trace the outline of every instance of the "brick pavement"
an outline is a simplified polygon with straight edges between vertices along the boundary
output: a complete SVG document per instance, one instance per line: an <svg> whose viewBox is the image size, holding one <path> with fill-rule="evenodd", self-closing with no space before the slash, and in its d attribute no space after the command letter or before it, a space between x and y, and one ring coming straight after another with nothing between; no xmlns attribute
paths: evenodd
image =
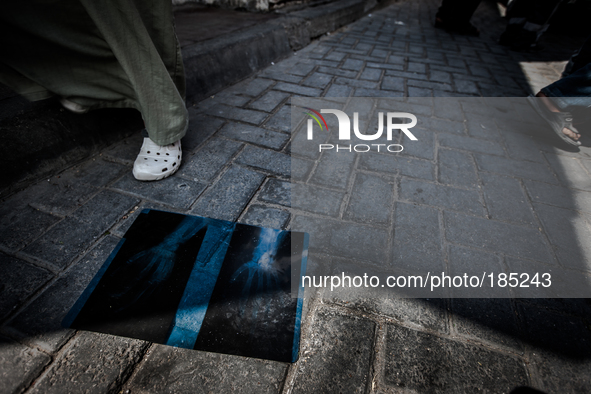
<svg viewBox="0 0 591 394"><path fill-rule="evenodd" d="M307 228L320 248L312 247L311 266L332 266L345 260L354 271L361 264L399 263L416 264L429 260L524 267L577 261L581 275L589 274L590 251L585 241L590 232L591 194L591 150L586 146L575 152L557 148L551 136L541 137L532 129L516 132L482 115L468 102L454 109L441 100L411 102L413 109L437 119L437 132L419 131L427 149L408 149L405 156L370 155L357 160L326 155L319 158L291 155L290 97L411 97L522 96L557 77L569 50L555 37L549 37L545 54L511 54L493 41L504 26L492 3L484 2L474 19L485 31L482 38L455 37L430 27L439 1L399 1L315 42L298 53L190 108L191 128L183 143L185 160L178 175L150 185L133 181L130 172L141 138L139 134L124 140L85 162L30 187L2 202L0 235L0 373L0 392L334 392L507 392L521 384L549 392L586 392L591 385L591 306L587 300L467 299L394 299L366 292L357 293L310 288L307 294L300 360L295 365L171 348L135 340L61 328L59 323L142 208L154 208L278 228ZM294 188L316 184L317 203L290 208L291 176ZM375 210L360 210L358 200L372 197ZM351 248L351 238L367 245L360 254ZM323 228L333 222L339 224L329 240ZM333 245L347 253L339 257L321 245ZM331 176L344 167L353 177ZM418 197L412 192L421 188L426 196ZM420 247L408 248L411 240Z"/></svg>

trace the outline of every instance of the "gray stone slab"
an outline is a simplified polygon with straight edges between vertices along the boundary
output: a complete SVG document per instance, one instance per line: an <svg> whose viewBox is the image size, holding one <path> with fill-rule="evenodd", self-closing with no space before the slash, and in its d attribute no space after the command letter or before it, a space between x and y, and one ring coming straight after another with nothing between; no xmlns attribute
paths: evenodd
<svg viewBox="0 0 591 394"><path fill-rule="evenodd" d="M290 216L289 212L285 210L273 208L261 205L250 205L246 212L239 221L240 223L269 228L280 229L284 229L287 222Z"/></svg>
<svg viewBox="0 0 591 394"><path fill-rule="evenodd" d="M576 269L591 270L591 245L588 241L591 237L591 223L589 218L577 212L561 208L540 204L535 204L534 208L542 223L551 243L555 248L560 263L565 267Z"/></svg>
<svg viewBox="0 0 591 394"><path fill-rule="evenodd" d="M243 145L239 143L216 138L209 141L205 146L192 156L185 158L185 162L179 171L181 175L192 178L197 181L198 180L209 182L237 152Z"/></svg>
<svg viewBox="0 0 591 394"><path fill-rule="evenodd" d="M5 393L19 393L24 391L36 377L40 374L43 369L51 360L49 356L35 349L30 348L4 337L0 337L0 378L2 385L0 388L0 392Z"/></svg>
<svg viewBox="0 0 591 394"><path fill-rule="evenodd" d="M367 226L340 223L340 225L332 229L330 233L329 247L334 255L368 261L381 265L385 264L388 259L387 255L388 251L387 245L388 241L388 231ZM351 242L352 238L357 241Z"/></svg>
<svg viewBox="0 0 591 394"><path fill-rule="evenodd" d="M417 138L417 141L403 140L404 144L403 145L404 149L398 156L404 156L408 155L429 160L433 160L435 156L435 133L414 127L412 130L413 135Z"/></svg>
<svg viewBox="0 0 591 394"><path fill-rule="evenodd" d="M540 181L544 182L557 184L558 183L554 176L548 168L542 164L530 162L483 154L476 154L475 157L480 170L494 172L499 174Z"/></svg>
<svg viewBox="0 0 591 394"><path fill-rule="evenodd" d="M142 134L138 132L133 135L119 142L109 149L104 152L103 155L114 158L129 164L133 164L133 162L137 156L140 150L143 140Z"/></svg>
<svg viewBox="0 0 591 394"><path fill-rule="evenodd" d="M270 178L265 184L259 194L258 197L259 200L288 207L292 206L291 205L291 186L290 182L282 181L278 179L274 178Z"/></svg>
<svg viewBox="0 0 591 394"><path fill-rule="evenodd" d="M591 178L582 166L580 160L575 158L561 155L555 155L546 153L545 155L559 179L564 186L581 190L591 191ZM539 179L531 178L531 179L543 181L543 179Z"/></svg>
<svg viewBox="0 0 591 394"><path fill-rule="evenodd" d="M235 85L226 91L230 92L234 92L245 95L255 97L260 95L264 91L273 85L274 81L268 79L260 78L253 78L255 79L245 81Z"/></svg>
<svg viewBox="0 0 591 394"><path fill-rule="evenodd" d="M433 132L437 132L452 133L464 135L465 133L465 124L462 122L452 120L442 119L423 117L418 117L418 121L417 126Z"/></svg>
<svg viewBox="0 0 591 394"><path fill-rule="evenodd" d="M213 106L207 110L207 114L218 117L228 119L241 121L252 124L259 125L267 118L268 114L266 113L253 110L244 109L233 107L223 104Z"/></svg>
<svg viewBox="0 0 591 394"><path fill-rule="evenodd" d="M370 379L370 363L373 356L373 338L376 324L370 321L351 316L345 316L328 309L323 309L317 313L317 317L312 328L316 335L305 342L303 348L303 353L300 359L293 388L293 393L329 392L356 393L364 393Z"/></svg>
<svg viewBox="0 0 591 394"><path fill-rule="evenodd" d="M28 196L22 196L29 200L32 207L38 210L57 215L65 215L71 212L90 199L93 194L97 192L97 189L89 185L58 177L53 177L51 180L43 181L25 191Z"/></svg>
<svg viewBox="0 0 591 394"><path fill-rule="evenodd" d="M527 372L522 361L515 358L470 344L453 341L425 333L398 326L387 325L386 347L387 355L384 375L386 384L396 388L410 390L417 392L474 392L478 391L507 392L520 385L527 385L529 381Z"/></svg>
<svg viewBox="0 0 591 394"><path fill-rule="evenodd" d="M466 124L467 130L469 135L474 137L498 141L500 140L498 130L494 118L482 115L466 113Z"/></svg>
<svg viewBox="0 0 591 394"><path fill-rule="evenodd" d="M284 146L289 139L289 135L282 133L262 128L233 122L229 122L219 131L218 135L227 138L256 144L275 149L279 149Z"/></svg>
<svg viewBox="0 0 591 394"><path fill-rule="evenodd" d="M323 153L311 178L311 182L321 185L334 187L343 189L347 187L348 180L352 170L356 154L351 152L336 152L336 150L330 150Z"/></svg>
<svg viewBox="0 0 591 394"><path fill-rule="evenodd" d="M290 105L286 104L278 111L265 123L265 127L272 129L289 133L291 133L291 121L292 113Z"/></svg>
<svg viewBox="0 0 591 394"><path fill-rule="evenodd" d="M480 298L476 299L464 298L454 298L452 301L452 315L451 313L452 324L457 333L468 338L476 338L487 342L494 346L498 346L505 347L519 353L523 353L523 345L520 339L524 337L517 321L517 315L514 310L510 299L504 298L499 299L491 298Z"/></svg>
<svg viewBox="0 0 591 394"><path fill-rule="evenodd" d="M161 345L155 345L137 369L136 373L124 387L123 391L128 390L132 393L152 393L156 392L185 393L219 392L228 393L279 393L287 368L286 364L277 362L175 348Z"/></svg>
<svg viewBox="0 0 591 394"><path fill-rule="evenodd" d="M382 72L380 69L370 68L365 68L360 77L360 79L364 80L377 81L381 78Z"/></svg>
<svg viewBox="0 0 591 394"><path fill-rule="evenodd" d="M269 91L255 101L249 104L249 109L250 108L267 112L271 112L290 95L287 93L275 91Z"/></svg>
<svg viewBox="0 0 591 394"><path fill-rule="evenodd" d="M39 268L19 259L0 253L0 321L4 320L6 316L14 311L21 305L38 289L53 276L49 271Z"/></svg>
<svg viewBox="0 0 591 394"><path fill-rule="evenodd" d="M549 250L543 239L541 232L537 227L522 226L460 214L445 212L444 216L446 236L447 240L451 242L508 254L513 256L532 259L544 262L552 261Z"/></svg>
<svg viewBox="0 0 591 394"><path fill-rule="evenodd" d="M195 215L230 221L234 221L239 215L250 200L265 178L263 174L248 169L233 165L222 175L221 179L204 193L195 204L190 213Z"/></svg>
<svg viewBox="0 0 591 394"><path fill-rule="evenodd" d="M389 174L398 174L418 178L430 180L434 180L434 174L435 166L429 161L394 155L395 154L363 154L360 158L358 166L361 169L372 171L381 172Z"/></svg>
<svg viewBox="0 0 591 394"><path fill-rule="evenodd" d="M334 84L330 86L330 87L324 96L324 97L329 98L345 98L350 96L352 91L353 91L353 87L345 85L335 84Z"/></svg>
<svg viewBox="0 0 591 394"><path fill-rule="evenodd" d="M349 78L355 78L359 72L347 70L342 70L337 68L331 67L321 66L318 68L318 72L330 75L334 75Z"/></svg>
<svg viewBox="0 0 591 394"><path fill-rule="evenodd" d="M225 120L207 116L200 114L193 108L189 108L189 127L186 134L181 141L182 147L184 151L192 151L200 146L216 132L218 131L225 122ZM185 153L185 160L187 155Z"/></svg>
<svg viewBox="0 0 591 394"><path fill-rule="evenodd" d="M340 208L345 194L341 191L336 191L323 188L317 185L295 183L291 183L291 204L292 208L318 214L335 217L339 215Z"/></svg>
<svg viewBox="0 0 591 394"><path fill-rule="evenodd" d="M260 74L262 77L285 82L296 84L300 82L303 76L298 76L290 74L283 72L279 69L274 67L271 67L264 71Z"/></svg>
<svg viewBox="0 0 591 394"><path fill-rule="evenodd" d="M142 182L135 179L131 173L130 173L114 184L113 188L136 196L140 198L159 202L176 208L187 209L198 197L205 188L206 184L173 176L172 176L156 182Z"/></svg>
<svg viewBox="0 0 591 394"><path fill-rule="evenodd" d="M464 114L459 103L458 99L454 98L442 98L438 99L435 99L433 103L433 115L438 118L447 119L460 122L464 122Z"/></svg>
<svg viewBox="0 0 591 394"><path fill-rule="evenodd" d="M526 180L525 183L526 188L531 199L535 202L551 205L568 209L582 211L587 213L591 213L591 192L568 189L557 185L552 185L545 183Z"/></svg>
<svg viewBox="0 0 591 394"><path fill-rule="evenodd" d="M407 271L423 273L442 271L445 267L443 256L441 235L439 221L439 211L433 208L397 202L394 223L393 260L393 266Z"/></svg>
<svg viewBox="0 0 591 394"><path fill-rule="evenodd" d="M381 88L381 89L386 90L390 90L399 91L403 92L405 89L405 82L404 78L399 77L395 77L385 76L382 81Z"/></svg>
<svg viewBox="0 0 591 394"><path fill-rule="evenodd" d="M237 163L243 164L275 174L287 177L290 175L291 160L289 156L285 154L252 146L247 146L240 155L236 159Z"/></svg>
<svg viewBox="0 0 591 394"><path fill-rule="evenodd" d="M505 141L505 146L510 157L519 160L526 160L541 163L545 161L535 141L535 137L519 133L511 132L501 132Z"/></svg>
<svg viewBox="0 0 591 394"><path fill-rule="evenodd" d="M319 88L323 89L333 80L333 76L321 73L315 72L304 80L302 83L303 85L315 88Z"/></svg>
<svg viewBox="0 0 591 394"><path fill-rule="evenodd" d="M464 136L461 136L456 134L438 133L438 140L441 146L474 152L485 153L495 155L504 156L505 152L502 146L498 142Z"/></svg>
<svg viewBox="0 0 591 394"><path fill-rule="evenodd" d="M479 193L476 191L460 189L448 186L405 178L400 179L398 198L401 200L441 207L448 209L470 213L477 216L483 216L484 212Z"/></svg>
<svg viewBox="0 0 591 394"><path fill-rule="evenodd" d="M60 268L65 268L71 261L95 242L97 238L106 232L117 220L128 212L139 203L138 199L110 191L103 191L96 196L78 210L74 212L72 217L67 218L57 224L53 228L23 250L27 254L51 263Z"/></svg>
<svg viewBox="0 0 591 394"><path fill-rule="evenodd" d="M303 96L319 97L322 92L320 89L309 87L302 86L284 82L278 82L274 87L275 90L283 91L285 92L292 93Z"/></svg>
<svg viewBox="0 0 591 394"><path fill-rule="evenodd" d="M132 368L141 358L148 342L102 334L87 332L81 332L74 338L65 351L52 364L47 371L35 384L30 393L65 393L70 392L103 393L111 390L116 390L132 372Z"/></svg>
<svg viewBox="0 0 591 394"><path fill-rule="evenodd" d="M438 178L439 182L456 186L461 186L475 188L478 186L478 180L475 163L470 154L446 149L438 149Z"/></svg>
<svg viewBox="0 0 591 394"><path fill-rule="evenodd" d="M21 206L17 209L10 209L14 207L8 204L4 204L0 209L0 245L10 250L18 250L26 246L30 242L41 235L51 226L60 220L60 218L40 211L29 206Z"/></svg>
<svg viewBox="0 0 591 394"><path fill-rule="evenodd" d="M356 176L351 193L349 198L349 202L344 214L344 219L361 222L368 224L386 224L390 222L391 212L393 208L393 199L394 189L392 181L368 174L358 173Z"/></svg>
<svg viewBox="0 0 591 394"><path fill-rule="evenodd" d="M494 219L532 225L534 224L534 218L532 212L532 208L529 203L520 184L516 179L488 173L483 173L480 175L482 182L485 199L490 219Z"/></svg>
<svg viewBox="0 0 591 394"><path fill-rule="evenodd" d="M59 348L71 334L71 330L62 328L61 322L113 250L119 241L117 237L108 236L100 244L85 255L70 269L53 283L29 305L9 322L9 327L15 330L22 336L27 337L37 345L51 352Z"/></svg>

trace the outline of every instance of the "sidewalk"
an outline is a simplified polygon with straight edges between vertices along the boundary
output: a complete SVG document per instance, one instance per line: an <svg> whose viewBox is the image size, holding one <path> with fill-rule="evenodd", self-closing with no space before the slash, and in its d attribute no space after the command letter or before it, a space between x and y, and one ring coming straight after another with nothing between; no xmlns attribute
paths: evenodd
<svg viewBox="0 0 591 394"><path fill-rule="evenodd" d="M291 97L522 97L559 78L561 68L578 43L555 36L545 37L546 51L534 54L513 53L494 42L505 26L493 2L483 2L473 19L483 32L480 38L453 36L431 27L439 0L399 1L316 41L286 59L190 108L191 128L183 141L184 161L177 175L156 183L135 182L130 171L142 138L136 134L109 147L81 164L31 186L1 203L0 213L0 393L88 393L236 392L303 393L508 392L523 384L550 393L588 392L591 385L591 304L586 299L385 299L362 294L352 299L328 289L307 289L299 362L290 364L178 349L130 339L60 328L62 319L142 208L153 208L277 228L301 228L306 218L318 221L318 228L307 228L313 241L321 237L323 223L338 222L341 233L331 235L349 263L396 262L395 251L405 251L427 259L436 257L448 261L481 261L553 267L576 260L581 276L591 280L591 145L588 138L578 151L567 150L548 133L538 134L539 126L518 133L494 122L482 124L472 111L454 112L428 107L429 115L444 124L436 132L420 137L431 142L427 151L409 152L391 164L350 163L351 177L329 185L323 159L295 158L310 165L303 182L320 185L326 196L337 196L341 204L324 212L290 209ZM355 198L365 197L363 180L384 188L384 219L373 222L355 214ZM312 246L311 263L335 264L339 256ZM365 240L361 256L345 250L348 244ZM414 196L412 188L426 193L426 201ZM421 245L415 249L403 249L414 241Z"/></svg>

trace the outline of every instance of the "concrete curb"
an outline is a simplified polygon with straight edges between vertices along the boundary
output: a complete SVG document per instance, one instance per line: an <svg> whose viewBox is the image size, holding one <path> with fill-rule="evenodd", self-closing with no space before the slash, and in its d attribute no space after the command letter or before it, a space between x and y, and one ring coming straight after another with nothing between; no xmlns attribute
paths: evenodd
<svg viewBox="0 0 591 394"><path fill-rule="evenodd" d="M83 115L74 115L63 110L54 99L36 103L27 103L17 95L0 100L0 137L4 141L0 149L0 162L4 171L0 183L0 199L5 197L39 179L47 177L96 153L105 147L129 135L141 126L138 116L126 111L114 111L107 116L105 110ZM241 80L304 47L313 39L359 19L367 10L375 5L375 0L342 0L285 14L276 19L214 39L183 47L183 56L187 77L187 100L189 105Z"/></svg>

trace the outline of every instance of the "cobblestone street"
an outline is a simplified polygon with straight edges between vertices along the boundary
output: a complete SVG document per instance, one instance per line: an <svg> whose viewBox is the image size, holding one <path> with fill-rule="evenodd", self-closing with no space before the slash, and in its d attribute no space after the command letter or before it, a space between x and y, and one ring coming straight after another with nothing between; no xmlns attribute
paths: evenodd
<svg viewBox="0 0 591 394"><path fill-rule="evenodd" d="M529 386L547 393L582 393L591 391L591 304L588 299L464 298L393 298L370 292L306 288L300 359L293 364L181 349L120 337L61 328L61 321L142 209L149 208L310 233L309 269L321 266L340 272L348 265L378 270L396 266L408 273L426 261L469 266L474 260L483 265L521 269L569 267L584 283L591 283L591 141L587 135L579 149L566 149L541 121L512 124L485 116L475 104L482 97L525 97L559 78L562 68L581 41L549 34L544 39L545 50L533 53L512 52L495 43L506 25L494 2L483 1L472 22L482 30L481 38L452 35L432 27L439 0L402 0L372 11L358 21L326 35L288 57L205 100L189 104L190 129L183 141L183 165L174 176L155 183L137 182L130 173L142 139L138 132L78 165L32 185L1 202L0 215L0 393L206 393L210 392L273 393L507 393L519 386ZM296 97L339 98L336 103L361 97L384 97L397 100L432 124L416 130L422 149L405 148L404 154L356 156L299 155L291 125L291 100ZM292 206L294 185L315 185L321 204ZM514 109L525 118L532 113L524 99Z"/></svg>

